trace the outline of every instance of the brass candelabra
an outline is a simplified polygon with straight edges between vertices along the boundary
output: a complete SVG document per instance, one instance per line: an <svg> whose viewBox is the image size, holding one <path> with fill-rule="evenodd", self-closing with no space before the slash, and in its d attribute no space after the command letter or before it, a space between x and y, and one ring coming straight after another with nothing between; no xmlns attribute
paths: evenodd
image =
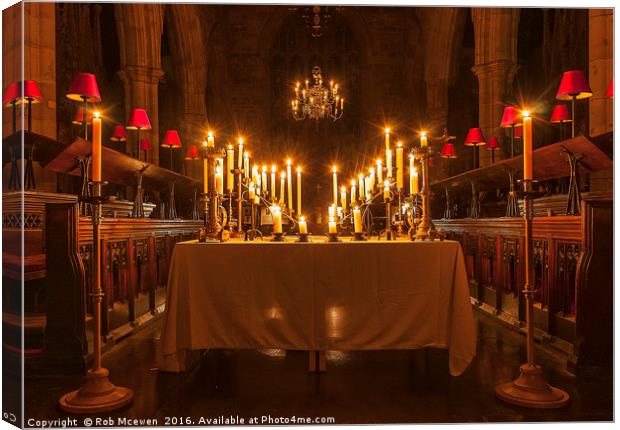
<svg viewBox="0 0 620 430"><path fill-rule="evenodd" d="M200 201L202 204L202 210L204 218L204 226L200 233L199 240L202 241L220 239L220 231L224 228L218 221L219 197L216 189L215 178L215 171L216 159L223 157L224 150L213 147L207 147L205 150L205 157L208 161L208 177L204 179L207 180L207 192L200 195Z"/></svg>
<svg viewBox="0 0 620 430"><path fill-rule="evenodd" d="M432 151L430 146L414 148L414 157L420 162L422 173L422 189L419 194L422 202L422 214L420 224L414 229L409 229L409 235L411 240L424 240L428 239L431 240L438 239L443 240L443 236L435 227L431 217L430 200L429 162L429 160L432 155Z"/></svg>

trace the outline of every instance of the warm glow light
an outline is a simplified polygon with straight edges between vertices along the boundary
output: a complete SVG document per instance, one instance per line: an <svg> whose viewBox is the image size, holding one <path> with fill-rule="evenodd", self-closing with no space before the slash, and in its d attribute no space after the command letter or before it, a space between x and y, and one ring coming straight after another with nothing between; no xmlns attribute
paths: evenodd
<svg viewBox="0 0 620 430"><path fill-rule="evenodd" d="M98 118L96 119L100 118L100 113L99 111L95 111L93 115L94 115L94 118Z"/></svg>
<svg viewBox="0 0 620 430"><path fill-rule="evenodd" d="M262 172L265 173L267 172L267 167L268 166L264 165L262 167Z"/></svg>
<svg viewBox="0 0 620 430"><path fill-rule="evenodd" d="M297 167L296 171L298 172L296 173L301 173L302 172L302 168L301 167Z"/></svg>
<svg viewBox="0 0 620 430"><path fill-rule="evenodd" d="M247 158L249 157L249 152L246 151L244 154L244 157Z"/></svg>
<svg viewBox="0 0 620 430"><path fill-rule="evenodd" d="M420 136L422 137L426 137L427 134L426 131L421 131Z"/></svg>
<svg viewBox="0 0 620 430"><path fill-rule="evenodd" d="M274 163L271 167L271 171L272 173L276 173L277 168L275 164Z"/></svg>
<svg viewBox="0 0 620 430"><path fill-rule="evenodd" d="M337 173L337 166L335 165L333 165L332 170L333 173Z"/></svg>
<svg viewBox="0 0 620 430"><path fill-rule="evenodd" d="M286 174L285 172L281 172L280 177L282 178L280 179L284 179L286 178Z"/></svg>
<svg viewBox="0 0 620 430"><path fill-rule="evenodd" d="M390 129L391 128L387 127L385 129L385 134L390 134Z"/></svg>
<svg viewBox="0 0 620 430"><path fill-rule="evenodd" d="M238 138L238 142L241 146L244 142L244 139L241 137Z"/></svg>
<svg viewBox="0 0 620 430"><path fill-rule="evenodd" d="M401 148L402 146L402 142L400 141L397 142L397 147Z"/></svg>
<svg viewBox="0 0 620 430"><path fill-rule="evenodd" d="M207 147L208 143L207 140L203 140L203 143L202 143L204 147Z"/></svg>
<svg viewBox="0 0 620 430"><path fill-rule="evenodd" d="M232 150L232 145L229 144L228 147L229 150Z"/></svg>
<svg viewBox="0 0 620 430"><path fill-rule="evenodd" d="M208 132L208 136L209 138L213 138L214 136L213 132L209 130Z"/></svg>
<svg viewBox="0 0 620 430"><path fill-rule="evenodd" d="M344 186L341 187L341 192L346 192L346 187Z"/></svg>
<svg viewBox="0 0 620 430"><path fill-rule="evenodd" d="M384 183L384 187L387 189L389 189L390 185L390 181L389 180L385 180Z"/></svg>
<svg viewBox="0 0 620 430"><path fill-rule="evenodd" d="M351 182L351 186L356 186L357 182L355 179L352 179Z"/></svg>
<svg viewBox="0 0 620 430"><path fill-rule="evenodd" d="M287 161L286 162L289 167L291 164L291 159L287 159Z"/></svg>
<svg viewBox="0 0 620 430"><path fill-rule="evenodd" d="M522 112L522 116L525 117L530 117L530 113L529 110L523 110Z"/></svg>

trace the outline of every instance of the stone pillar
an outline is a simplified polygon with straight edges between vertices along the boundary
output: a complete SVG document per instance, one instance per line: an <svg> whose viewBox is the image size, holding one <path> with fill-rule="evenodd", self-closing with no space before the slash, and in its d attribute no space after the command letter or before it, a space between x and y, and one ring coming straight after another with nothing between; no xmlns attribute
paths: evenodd
<svg viewBox="0 0 620 430"><path fill-rule="evenodd" d="M427 112L426 123L433 138L441 136L448 123L448 78L434 78L426 77L427 107ZM444 178L448 176L447 164L437 156L435 160L432 172L433 180ZM442 150L442 144L435 141L431 141L437 155Z"/></svg>
<svg viewBox="0 0 620 430"><path fill-rule="evenodd" d="M507 145L499 126L505 100L512 94L513 81L517 70L517 38L519 15L519 9L503 8L472 8L472 16L475 32L475 64L472 70L477 76L479 84L479 125L487 139L494 135L499 138L502 145ZM491 153L481 148L480 153L480 166L491 164ZM502 158L500 151L495 158Z"/></svg>
<svg viewBox="0 0 620 430"><path fill-rule="evenodd" d="M613 99L605 96L608 87L613 75L613 9L589 9L589 82L593 92L593 97L589 99L589 136L597 136L613 130Z"/></svg>
<svg viewBox="0 0 620 430"><path fill-rule="evenodd" d="M148 115L153 129L149 131L141 131L140 137L150 139L152 147L151 153L153 163L159 165L159 129L158 100L158 86L159 82L163 76L163 70L156 68L137 66L127 66L118 73L124 83L125 93L126 118L128 120L132 110L135 108L141 108L145 109ZM129 135L127 147L127 151L131 154L136 155L139 148L139 143L136 139L137 133L133 131L129 130Z"/></svg>

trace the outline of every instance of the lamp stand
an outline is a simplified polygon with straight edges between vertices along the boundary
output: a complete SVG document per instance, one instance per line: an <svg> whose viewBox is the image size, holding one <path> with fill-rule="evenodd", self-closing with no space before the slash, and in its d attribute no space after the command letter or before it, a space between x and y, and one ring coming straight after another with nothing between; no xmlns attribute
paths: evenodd
<svg viewBox="0 0 620 430"><path fill-rule="evenodd" d="M572 118L571 124L571 128L572 132L571 137L574 138L575 136L575 108L576 96L574 95L571 96L572 115L571 120Z"/></svg>
<svg viewBox="0 0 620 430"><path fill-rule="evenodd" d="M505 402L524 407L549 409L563 407L569 402L569 396L565 391L551 386L544 380L541 367L535 364L534 357L533 312L532 263L533 252L532 231L533 209L533 180L523 180L524 215L525 229L525 283L523 289L526 307L526 323L527 363L520 365L521 375L512 382L501 384L496 387L496 396Z"/></svg>
<svg viewBox="0 0 620 430"><path fill-rule="evenodd" d="M100 232L101 206L104 199L101 191L104 183L100 181L92 181L92 196L87 198L87 202L92 205L92 227L93 233L92 256L93 268L92 272L93 282L93 290L92 295L94 302L94 319L95 323L94 344L94 365L87 373L84 385L79 389L63 395L59 401L60 407L64 412L82 414L91 414L115 410L130 404L133 400L134 394L132 390L127 388L116 386L110 382L108 369L102 367L101 336L101 306L104 295L101 286Z"/></svg>

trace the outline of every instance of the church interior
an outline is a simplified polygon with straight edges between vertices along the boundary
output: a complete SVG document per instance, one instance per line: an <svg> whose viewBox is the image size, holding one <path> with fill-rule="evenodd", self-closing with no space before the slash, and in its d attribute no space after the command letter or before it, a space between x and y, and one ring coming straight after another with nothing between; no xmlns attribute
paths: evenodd
<svg viewBox="0 0 620 430"><path fill-rule="evenodd" d="M22 427L61 426L65 420L92 418L94 426L118 425L188 425L227 424L343 424L613 421L613 120L614 104L613 9L214 4L22 2L3 10L2 294L3 420Z"/></svg>

